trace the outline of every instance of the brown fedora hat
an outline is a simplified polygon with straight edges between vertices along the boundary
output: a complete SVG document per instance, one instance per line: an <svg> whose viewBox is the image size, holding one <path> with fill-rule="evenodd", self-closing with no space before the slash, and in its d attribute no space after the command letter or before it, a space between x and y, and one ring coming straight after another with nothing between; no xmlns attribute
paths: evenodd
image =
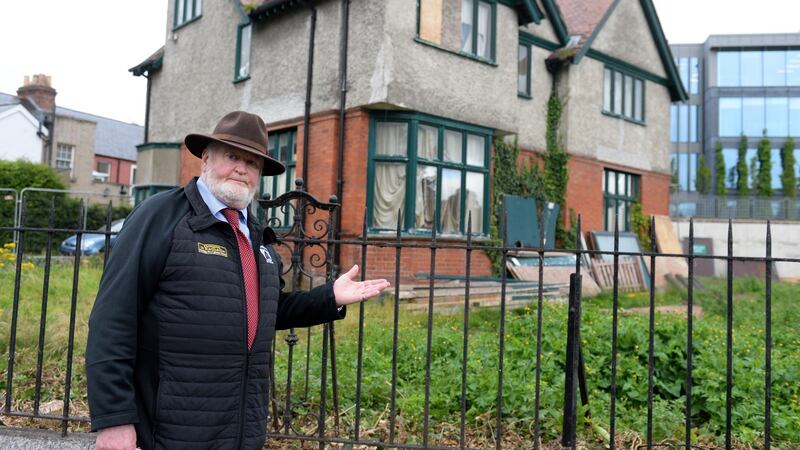
<svg viewBox="0 0 800 450"><path fill-rule="evenodd" d="M281 174L286 170L284 165L279 161L270 157L267 150L267 137L266 126L263 120L257 115L241 111L235 111L225 115L217 124L211 135L197 134L190 134L185 137L184 143L191 153L200 159L203 152L211 142L217 142L258 155L264 159L262 175L268 176Z"/></svg>

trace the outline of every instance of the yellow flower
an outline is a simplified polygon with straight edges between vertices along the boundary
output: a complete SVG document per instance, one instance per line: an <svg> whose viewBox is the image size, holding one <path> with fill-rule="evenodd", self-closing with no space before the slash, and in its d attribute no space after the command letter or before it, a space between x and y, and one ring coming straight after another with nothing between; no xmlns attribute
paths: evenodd
<svg viewBox="0 0 800 450"><path fill-rule="evenodd" d="M3 244L3 247L7 249L11 249L15 248L15 243L11 242L10 242Z"/></svg>

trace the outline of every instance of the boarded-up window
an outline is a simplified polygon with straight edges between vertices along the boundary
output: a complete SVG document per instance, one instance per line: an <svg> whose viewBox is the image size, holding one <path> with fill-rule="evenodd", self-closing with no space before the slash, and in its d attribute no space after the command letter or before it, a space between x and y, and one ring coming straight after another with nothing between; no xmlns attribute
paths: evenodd
<svg viewBox="0 0 800 450"><path fill-rule="evenodd" d="M438 44L442 44L442 26L443 0L420 0L419 5L419 37L424 40Z"/></svg>

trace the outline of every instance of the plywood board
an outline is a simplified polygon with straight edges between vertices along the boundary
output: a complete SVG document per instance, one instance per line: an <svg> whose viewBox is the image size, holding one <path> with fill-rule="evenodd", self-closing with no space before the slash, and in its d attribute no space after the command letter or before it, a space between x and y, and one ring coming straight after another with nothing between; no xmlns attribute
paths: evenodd
<svg viewBox="0 0 800 450"><path fill-rule="evenodd" d="M442 0L421 0L419 6L420 22L419 27L420 38L427 41L441 45L442 37L442 29L443 7Z"/></svg>
<svg viewBox="0 0 800 450"><path fill-rule="evenodd" d="M657 244L657 248L660 253L679 254L683 253L681 244L675 231L673 223L669 216L657 215L655 217L655 231Z"/></svg>

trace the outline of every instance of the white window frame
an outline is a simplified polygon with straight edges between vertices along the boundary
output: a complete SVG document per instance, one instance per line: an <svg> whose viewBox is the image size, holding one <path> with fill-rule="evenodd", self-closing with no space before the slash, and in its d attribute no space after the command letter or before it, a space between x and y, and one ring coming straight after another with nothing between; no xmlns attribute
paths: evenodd
<svg viewBox="0 0 800 450"><path fill-rule="evenodd" d="M70 177L74 176L73 175L74 163L75 145L63 143L58 143L56 150L54 165L56 169L63 170L69 169ZM65 151L69 151L69 158L67 159L62 156Z"/></svg>

